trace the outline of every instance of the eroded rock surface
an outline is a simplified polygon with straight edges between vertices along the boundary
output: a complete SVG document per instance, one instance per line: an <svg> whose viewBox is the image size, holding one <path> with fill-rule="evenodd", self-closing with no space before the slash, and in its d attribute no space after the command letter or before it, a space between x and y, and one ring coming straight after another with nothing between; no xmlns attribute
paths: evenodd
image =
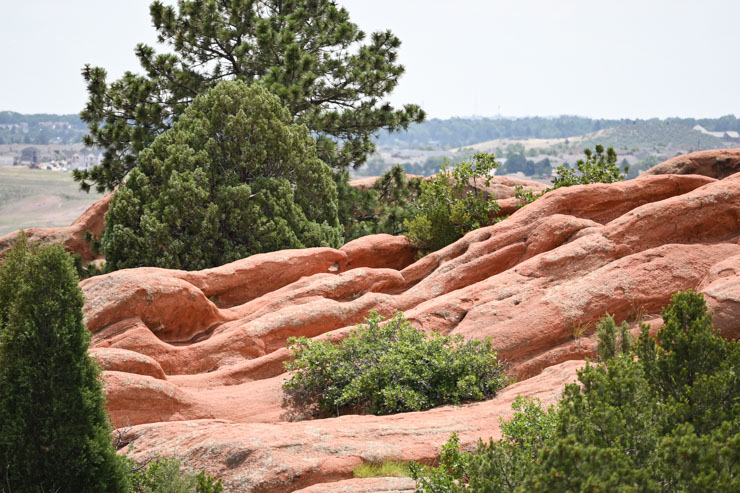
<svg viewBox="0 0 740 493"><path fill-rule="evenodd" d="M457 242L414 262L415 252L405 239L380 235L362 238L339 249L320 248L263 254L205 271L191 272L146 268L125 270L83 281L86 321L93 334L92 354L103 364L111 419L118 426L129 426L137 460L159 455L177 455L188 465L222 477L229 491L392 491L389 480L367 481L350 480L356 465L389 459L435 461L440 447L455 431L466 445L499 435L498 418L511 416L510 404L518 393L554 403L565 383L575 381L575 372L595 350L595 322L607 312L636 326L637 319L647 319L653 332L660 326L660 310L677 290L693 289L703 292L718 327L726 337L740 338L740 174L720 178L698 174L656 174L621 183L570 187L551 192L497 224L471 232ZM517 382L488 402L380 417L354 416L300 422L282 403L286 339L301 335L339 341L373 309L388 317L400 310L421 330L491 339Z"/></svg>
<svg viewBox="0 0 740 493"><path fill-rule="evenodd" d="M730 149L722 149L702 151L676 156L647 170L645 174L697 174L721 179L740 171L740 148L734 148Z"/></svg>

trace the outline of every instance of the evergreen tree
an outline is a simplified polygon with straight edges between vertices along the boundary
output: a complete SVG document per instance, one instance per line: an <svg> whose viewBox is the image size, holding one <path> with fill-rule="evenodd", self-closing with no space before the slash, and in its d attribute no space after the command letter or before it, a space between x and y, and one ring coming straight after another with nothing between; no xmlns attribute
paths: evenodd
<svg viewBox="0 0 740 493"><path fill-rule="evenodd" d="M402 234L404 229L404 221L412 218L414 213L414 201L419 197L422 179L415 177L409 178L401 165L396 165L389 170L382 174L369 189L363 190L349 184L349 177L347 173L335 176L339 198L339 214L340 222L344 227L344 241L347 242L363 236L384 233L394 235Z"/></svg>
<svg viewBox="0 0 740 493"><path fill-rule="evenodd" d="M480 443L477 454L460 453L454 437L443 450L442 467L434 469L417 466L413 468L419 490L429 493L469 493L503 491L532 492L608 491L627 492L689 492L740 491L740 343L722 339L713 328L702 295L689 291L675 294L663 314L665 324L658 332L659 347L649 336L646 324L634 348L624 324L619 328L611 317L604 318L598 325L600 364L589 364L578 372L579 384L568 384L558 405L544 413L534 405L518 403L515 419L502 425L504 440L487 444Z"/></svg>
<svg viewBox="0 0 740 493"><path fill-rule="evenodd" d="M296 122L306 125L316 136L320 158L335 168L361 165L374 147L372 135L381 129L397 130L424 119L424 112L414 104L397 110L383 100L396 86L405 68L396 61L401 41L389 31L373 33L367 41L366 34L350 21L348 12L331 0L179 0L176 7L163 5L159 0L151 4L150 13L160 41L171 49L171 53L157 54L152 47L139 43L136 52L144 74L128 72L119 80L107 83L105 68L85 66L83 76L87 84L89 100L80 117L90 126L86 144L106 149L103 163L88 171L76 170L75 177L86 190L93 184L101 191L118 185L135 165L138 154L180 117L196 96L223 80L237 79L251 84L257 81L279 96Z"/></svg>
<svg viewBox="0 0 740 493"><path fill-rule="evenodd" d="M316 157L315 143L305 126L295 124L279 99L258 84L249 86L239 81L225 81L196 98L173 128L160 135L140 156L126 183L117 190L106 215L106 229L101 239L108 270L144 266L197 270L224 264L254 254L290 248L341 245L341 231L337 215L337 193L330 168Z"/></svg>
<svg viewBox="0 0 740 493"><path fill-rule="evenodd" d="M127 491L125 467L111 446L109 431L98 367L87 354L90 337L82 316L83 299L74 268L68 255L60 245L37 247L28 245L22 234L0 268L0 464L3 478L0 490L8 493L39 492L94 492Z"/></svg>

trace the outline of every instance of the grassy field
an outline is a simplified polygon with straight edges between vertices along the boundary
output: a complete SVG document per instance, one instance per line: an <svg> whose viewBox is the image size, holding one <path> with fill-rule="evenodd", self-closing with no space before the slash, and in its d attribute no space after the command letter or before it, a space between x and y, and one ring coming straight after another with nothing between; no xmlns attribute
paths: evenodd
<svg viewBox="0 0 740 493"><path fill-rule="evenodd" d="M70 173L30 169L23 167L0 167L0 235L22 228L41 227L56 227L69 225L88 207L102 196L92 192L88 194L80 191L78 185L74 182Z"/></svg>

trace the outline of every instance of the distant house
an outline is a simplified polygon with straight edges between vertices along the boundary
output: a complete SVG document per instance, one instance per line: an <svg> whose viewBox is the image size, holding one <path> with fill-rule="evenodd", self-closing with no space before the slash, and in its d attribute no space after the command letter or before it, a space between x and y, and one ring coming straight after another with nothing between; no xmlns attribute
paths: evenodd
<svg viewBox="0 0 740 493"><path fill-rule="evenodd" d="M98 165L102 162L103 156L103 152L97 149L84 148L68 157L72 168L88 169Z"/></svg>

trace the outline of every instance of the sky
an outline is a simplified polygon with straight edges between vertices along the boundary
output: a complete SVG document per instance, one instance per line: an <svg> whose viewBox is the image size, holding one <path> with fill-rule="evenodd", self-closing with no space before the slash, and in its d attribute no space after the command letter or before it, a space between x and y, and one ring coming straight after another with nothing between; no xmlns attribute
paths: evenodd
<svg viewBox="0 0 740 493"><path fill-rule="evenodd" d="M740 113L740 0L337 0L349 11L351 20L366 32L390 29L402 40L399 59L407 70L389 100L395 105L413 103L422 105L431 119L458 116L554 116L564 114L601 118L712 117ZM110 78L117 78L127 70L140 70L132 50L138 42L157 44L148 11L149 0L0 0L0 109L28 113L79 113L88 98L80 71L86 63L107 68Z"/></svg>

